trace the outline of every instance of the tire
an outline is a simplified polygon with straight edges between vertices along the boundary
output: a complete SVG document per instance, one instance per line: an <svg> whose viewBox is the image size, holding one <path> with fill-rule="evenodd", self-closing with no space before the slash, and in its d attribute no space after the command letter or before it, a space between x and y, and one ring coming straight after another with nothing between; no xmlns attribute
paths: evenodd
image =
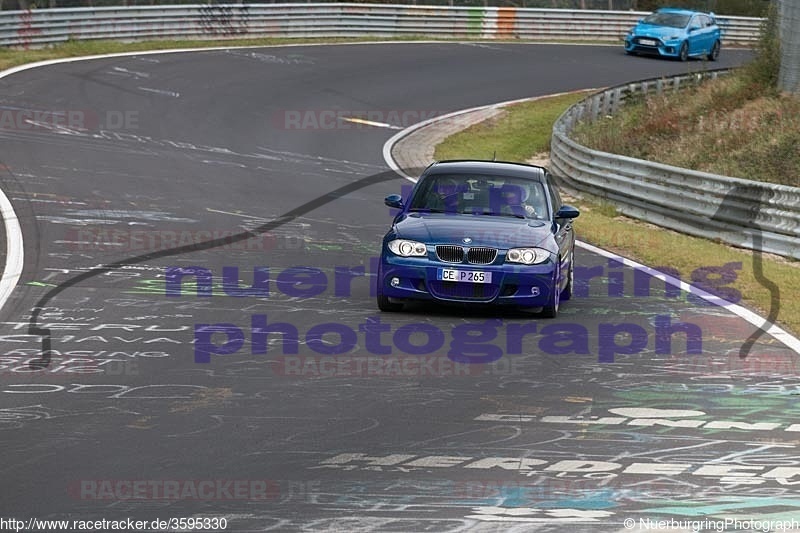
<svg viewBox="0 0 800 533"><path fill-rule="evenodd" d="M380 311L385 312L397 312L403 309L403 303L394 303L390 301L388 297L381 295L377 295L377 304Z"/></svg>
<svg viewBox="0 0 800 533"><path fill-rule="evenodd" d="M689 46L687 41L684 41L681 46L680 48L679 55L679 60L683 62L687 61L689 58Z"/></svg>
<svg viewBox="0 0 800 533"><path fill-rule="evenodd" d="M567 277L568 279L567 284L560 294L560 301L567 301L571 299L573 293L574 279L574 246L571 255L570 265Z"/></svg>
<svg viewBox="0 0 800 533"><path fill-rule="evenodd" d="M719 40L716 40L712 48L707 57L709 61L715 61L718 59L720 52L721 44Z"/></svg>
<svg viewBox="0 0 800 533"><path fill-rule="evenodd" d="M554 290L552 290L550 300L547 305L543 307L540 315L544 318L555 318L558 314L559 311L561 291L557 290L561 279L560 264L560 260L559 258L558 266L558 270L555 277Z"/></svg>

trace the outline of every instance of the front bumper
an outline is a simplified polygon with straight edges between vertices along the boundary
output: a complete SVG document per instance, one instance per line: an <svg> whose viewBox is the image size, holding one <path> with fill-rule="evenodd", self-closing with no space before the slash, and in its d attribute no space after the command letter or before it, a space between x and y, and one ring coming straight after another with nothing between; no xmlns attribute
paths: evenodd
<svg viewBox="0 0 800 533"><path fill-rule="evenodd" d="M651 39L657 43L653 45L640 44L635 38L629 36L624 39L624 47L626 52L659 56L666 57L679 57L681 41L674 41L665 42L655 39Z"/></svg>
<svg viewBox="0 0 800 533"><path fill-rule="evenodd" d="M387 253L382 256L377 281L377 293L396 300L426 300L444 303L510 305L522 307L541 307L547 305L556 286L555 274L557 269L555 263L551 261L537 265L526 265L505 263L497 265L482 265L451 263L433 261L426 257L399 257ZM475 283L438 280L439 269L451 269L491 273L491 283Z"/></svg>

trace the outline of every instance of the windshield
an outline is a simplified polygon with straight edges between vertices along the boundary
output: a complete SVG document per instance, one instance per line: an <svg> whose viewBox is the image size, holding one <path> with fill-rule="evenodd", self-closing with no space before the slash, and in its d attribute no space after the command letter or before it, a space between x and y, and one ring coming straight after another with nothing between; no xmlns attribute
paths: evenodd
<svg viewBox="0 0 800 533"><path fill-rule="evenodd" d="M503 216L521 218L548 219L547 204L543 186L540 182L531 179L491 176L484 176L471 174L463 175L454 175L449 174L428 176L417 189L409 205L409 211L494 216Z"/></svg>
<svg viewBox="0 0 800 533"><path fill-rule="evenodd" d="M673 13L653 13L644 19L643 22L647 24L654 25L681 28L685 27L689 23L690 16L685 14Z"/></svg>

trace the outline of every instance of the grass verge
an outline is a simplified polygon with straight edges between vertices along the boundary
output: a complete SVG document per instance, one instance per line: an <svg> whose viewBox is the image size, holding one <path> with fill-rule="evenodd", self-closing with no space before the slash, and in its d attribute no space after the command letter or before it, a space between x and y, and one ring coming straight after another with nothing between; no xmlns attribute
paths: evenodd
<svg viewBox="0 0 800 533"><path fill-rule="evenodd" d="M497 117L476 124L461 132L447 138L435 148L436 160L470 158L491 160L496 153L496 160L513 161L527 161L535 154L549 152L552 125L561 113L571 105L587 97L593 91L581 91L522 103L506 108L506 112Z"/></svg>
<svg viewBox="0 0 800 533"><path fill-rule="evenodd" d="M800 148L800 97L768 90L761 84L753 81L745 70L722 78L676 92L639 98L616 114L591 123L583 123L576 128L573 138L581 144L598 150L716 174L800 187Z"/></svg>
<svg viewBox="0 0 800 533"><path fill-rule="evenodd" d="M681 273L681 279L690 281L692 272L704 267L721 266L727 263L742 263L736 281L728 285L741 293L741 303L766 315L770 307L771 294L753 275L753 253L708 240L692 237L620 216L607 204L589 196L573 200L581 210L581 215L574 225L579 239L654 267L669 266ZM436 147L435 156L437 160L467 158L490 159L495 149L499 160L525 162L541 158L541 153L549 151L550 133L554 120L571 104L585 97L585 93L577 93L509 106L502 115L472 126L450 137ZM770 256L762 260L764 275L783 289L778 322L794 332L800 331L800 300L788 297L787 288L796 287L800 271L800 263Z"/></svg>

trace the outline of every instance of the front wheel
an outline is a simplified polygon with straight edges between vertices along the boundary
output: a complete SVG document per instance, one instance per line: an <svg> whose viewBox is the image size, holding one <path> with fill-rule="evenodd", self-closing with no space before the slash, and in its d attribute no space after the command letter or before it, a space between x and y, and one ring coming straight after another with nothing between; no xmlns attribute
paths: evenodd
<svg viewBox="0 0 800 533"><path fill-rule="evenodd" d="M395 303L391 302L389 298L382 295L377 295L377 304L380 311L385 312L396 312L401 311L403 307L403 303Z"/></svg>
<svg viewBox="0 0 800 533"><path fill-rule="evenodd" d="M554 318L558 315L560 303L561 291L559 288L561 279L560 262L559 258L558 265L558 269L555 276L550 298L548 304L544 306L541 312L541 316L545 318Z"/></svg>
<svg viewBox="0 0 800 533"><path fill-rule="evenodd" d="M684 62L688 60L689 54L689 49L688 42L684 41L681 46L680 48L679 55L679 59Z"/></svg>
<svg viewBox="0 0 800 533"><path fill-rule="evenodd" d="M562 291L560 295L560 301L567 301L571 299L573 293L574 281L574 248L570 255L570 264L567 276L567 283L565 287Z"/></svg>
<svg viewBox="0 0 800 533"><path fill-rule="evenodd" d="M721 46L720 41L715 41L715 42L712 48L707 57L709 61L715 61L719 58L720 50Z"/></svg>

